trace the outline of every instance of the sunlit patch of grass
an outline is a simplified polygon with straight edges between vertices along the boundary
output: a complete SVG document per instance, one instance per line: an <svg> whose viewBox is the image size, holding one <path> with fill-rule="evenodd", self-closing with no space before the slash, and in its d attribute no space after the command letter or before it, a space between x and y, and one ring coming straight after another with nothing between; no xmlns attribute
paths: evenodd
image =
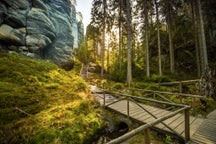
<svg viewBox="0 0 216 144"><path fill-rule="evenodd" d="M87 87L87 85L78 74L73 71L66 71L47 61L33 59L16 54L8 54L0 52L0 61L1 65L0 70L0 127L0 135L1 133L0 141L7 143L76 143L81 143L89 139L96 131L103 126L100 115L100 110L94 109L95 102L90 93ZM15 109L18 108L29 114L29 116Z"/></svg>
<svg viewBox="0 0 216 144"><path fill-rule="evenodd" d="M92 136L102 127L102 123L100 115L98 112L96 112L92 105L89 105L88 100L79 100L63 105L56 106L49 109L43 111L34 116L17 122L14 126L20 126L17 131L16 135L20 137L25 141L29 141L31 143L56 143L54 142L63 143L84 143Z"/></svg>
<svg viewBox="0 0 216 144"><path fill-rule="evenodd" d="M44 84L45 88L50 89L56 89L60 86L59 85L58 83L51 83L47 84Z"/></svg>

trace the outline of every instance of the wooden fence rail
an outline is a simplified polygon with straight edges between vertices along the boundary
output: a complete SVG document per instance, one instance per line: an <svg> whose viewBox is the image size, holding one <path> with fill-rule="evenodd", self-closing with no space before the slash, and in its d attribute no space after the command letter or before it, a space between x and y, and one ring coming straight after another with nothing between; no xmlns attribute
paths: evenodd
<svg viewBox="0 0 216 144"><path fill-rule="evenodd" d="M206 96L197 95L191 94L177 93L170 92L158 91L148 90L142 89L132 88L128 88L128 90L141 91L155 93L164 94L171 95L175 95L187 97L198 98L206 98Z"/></svg>
<svg viewBox="0 0 216 144"><path fill-rule="evenodd" d="M164 100L169 102L172 103L173 103L172 101L168 99L166 95L172 96L174 95L179 97L180 99L180 103L183 103L183 99L182 101L183 97L184 99L186 98L190 98L192 99L191 102L190 106L194 109L192 110L195 110L195 107L196 99L205 99L208 97L204 96L191 94L177 93L170 92L158 91L149 90L141 89L133 88L129 88L127 89L133 91L131 92L136 91L140 91L148 93L145 95L153 95L154 99L157 95L158 96ZM188 103L187 104L188 106Z"/></svg>
<svg viewBox="0 0 216 144"><path fill-rule="evenodd" d="M199 95L205 95L206 98L206 91L207 93L205 86L205 82L204 84L203 79L196 79L194 80L188 80L182 81L168 82L158 83L159 86L177 86L175 85L179 86L179 93L183 93L183 85L194 85L197 89L197 93L198 91ZM182 103L182 96L180 100L181 100Z"/></svg>
<svg viewBox="0 0 216 144"><path fill-rule="evenodd" d="M194 79L196 80L191 80L179 81L171 82L167 82L159 83L160 86L165 86L174 85L187 84L193 84L200 81L200 79Z"/></svg>

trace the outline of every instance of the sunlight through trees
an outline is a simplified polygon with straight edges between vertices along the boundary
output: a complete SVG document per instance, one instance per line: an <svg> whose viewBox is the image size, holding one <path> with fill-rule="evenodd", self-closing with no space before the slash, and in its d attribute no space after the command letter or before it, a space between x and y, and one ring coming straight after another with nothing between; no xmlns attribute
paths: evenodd
<svg viewBox="0 0 216 144"><path fill-rule="evenodd" d="M92 11L91 10L92 19L87 31L87 39L88 43L92 43L88 47L90 53L90 58L102 66L101 76L106 73L110 77L119 81L124 81L130 85L132 81L132 77L136 79L143 79L146 77L151 77L151 74L180 76L182 79L186 79L191 76L194 77L200 77L205 71L207 67L212 67L214 64L215 58L207 56L215 52L212 35L208 36L208 31L215 31L211 25L216 25L213 21L209 20L207 13L214 11L210 5L216 2L210 0L206 3L202 2L199 0L195 1L189 0L185 1L165 0L145 0L127 1L93 0ZM209 12L201 7L209 7ZM109 35L109 39L104 39L105 35Z"/></svg>

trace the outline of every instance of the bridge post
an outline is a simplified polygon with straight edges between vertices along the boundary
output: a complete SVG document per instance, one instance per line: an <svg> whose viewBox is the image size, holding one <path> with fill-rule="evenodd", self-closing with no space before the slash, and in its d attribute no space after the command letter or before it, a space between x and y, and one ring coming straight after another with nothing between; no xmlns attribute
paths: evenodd
<svg viewBox="0 0 216 144"><path fill-rule="evenodd" d="M106 98L105 100L105 95L104 86L105 88L104 84L102 85L103 89L103 105L105 108L106 101L105 103Z"/></svg>
<svg viewBox="0 0 216 144"><path fill-rule="evenodd" d="M151 143L150 136L150 128L148 128L144 130L145 132L145 144L150 144Z"/></svg>
<svg viewBox="0 0 216 144"><path fill-rule="evenodd" d="M179 85L179 93L181 94L182 92L182 82L180 80ZM178 95L180 96L180 103L183 103L183 99L181 95Z"/></svg>
<svg viewBox="0 0 216 144"><path fill-rule="evenodd" d="M103 91L103 105L104 107L106 103L105 100L106 100L105 97L105 91Z"/></svg>
<svg viewBox="0 0 216 144"><path fill-rule="evenodd" d="M127 97L127 115L129 119L129 97Z"/></svg>
<svg viewBox="0 0 216 144"><path fill-rule="evenodd" d="M182 81L180 81L179 84L179 92L182 93Z"/></svg>
<svg viewBox="0 0 216 144"><path fill-rule="evenodd" d="M190 115L189 114L190 108L189 108L185 110L185 143L187 143L190 139Z"/></svg>
<svg viewBox="0 0 216 144"><path fill-rule="evenodd" d="M87 66L86 78L88 79L88 75L89 63Z"/></svg>
<svg viewBox="0 0 216 144"><path fill-rule="evenodd" d="M194 97L192 101L192 104L193 112L195 112L195 109L196 105L195 107L196 98Z"/></svg>

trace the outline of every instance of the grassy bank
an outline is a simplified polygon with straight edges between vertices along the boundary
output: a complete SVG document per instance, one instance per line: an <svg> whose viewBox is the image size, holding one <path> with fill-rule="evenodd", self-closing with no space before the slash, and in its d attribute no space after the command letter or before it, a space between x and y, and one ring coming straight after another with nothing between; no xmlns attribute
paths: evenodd
<svg viewBox="0 0 216 144"><path fill-rule="evenodd" d="M90 94L86 83L73 71L66 71L47 61L33 59L16 54L8 54L0 52L0 132L0 141L4 143L83 143L88 140L103 126L100 114L100 110L93 107L96 103Z"/></svg>

